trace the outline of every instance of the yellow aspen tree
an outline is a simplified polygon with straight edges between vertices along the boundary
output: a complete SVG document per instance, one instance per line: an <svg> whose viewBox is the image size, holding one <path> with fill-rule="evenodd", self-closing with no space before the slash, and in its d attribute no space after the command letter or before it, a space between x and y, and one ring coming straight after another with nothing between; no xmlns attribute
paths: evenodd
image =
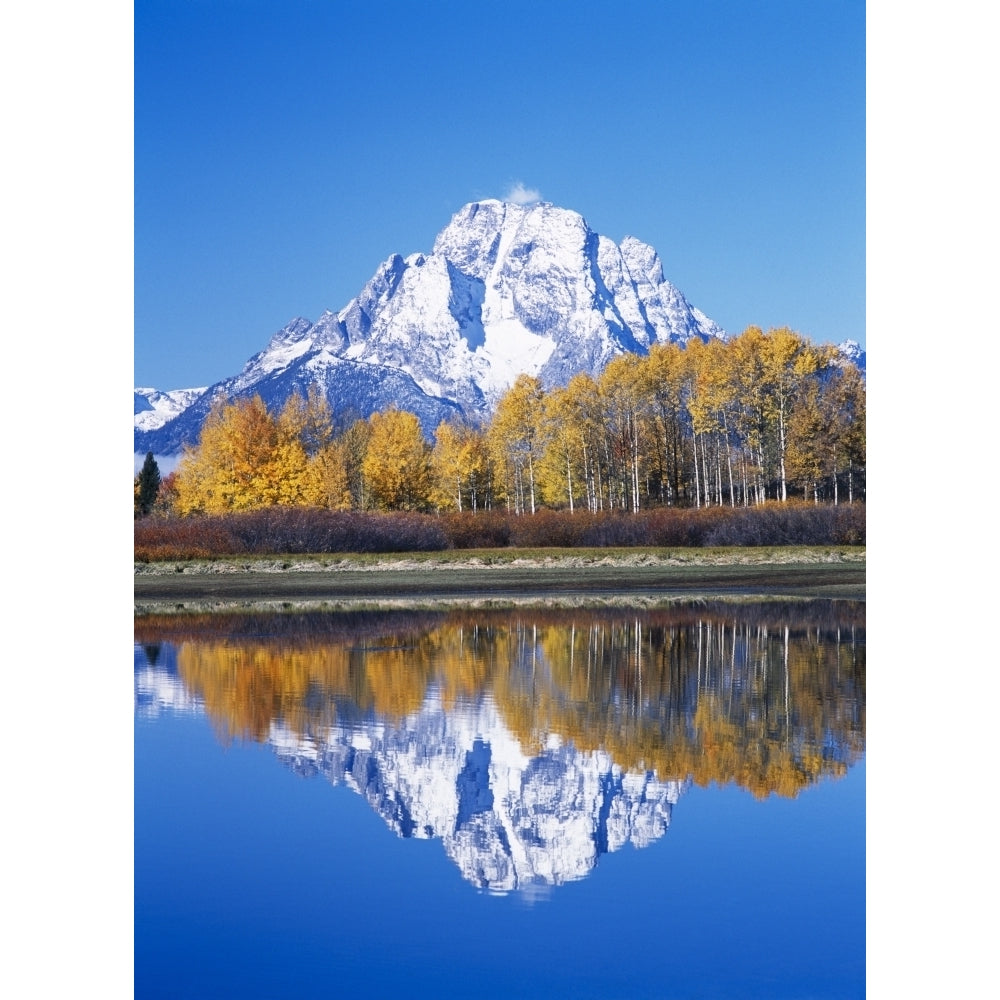
<svg viewBox="0 0 1000 1000"><path fill-rule="evenodd" d="M788 448L788 423L793 403L806 378L816 372L822 361L822 354L800 335L786 327L769 330L762 344L762 367L769 413L776 429L780 484L780 500L787 501L787 477L786 460Z"/></svg>
<svg viewBox="0 0 1000 1000"><path fill-rule="evenodd" d="M790 482L801 481L805 499L812 488L814 502L818 502L818 490L826 455L825 441L826 427L821 387L818 381L812 381L799 392L787 422L789 439L786 455L786 467Z"/></svg>
<svg viewBox="0 0 1000 1000"><path fill-rule="evenodd" d="M763 359L765 335L760 327L751 325L726 345L734 387L736 432L742 447L741 470L746 501L752 495L755 503L762 503L766 498L766 482L769 476L767 456L768 444L769 409Z"/></svg>
<svg viewBox="0 0 1000 1000"><path fill-rule="evenodd" d="M425 440L417 416L406 411L391 409L383 413L375 413L370 417L371 435L362 467L376 506L388 510L423 510L429 505L431 488L430 448Z"/></svg>
<svg viewBox="0 0 1000 1000"><path fill-rule="evenodd" d="M372 431L371 423L367 420L359 418L351 423L337 438L337 445L347 477L352 507L358 510L371 510L372 502L371 491L364 472L364 461L367 453Z"/></svg>
<svg viewBox="0 0 1000 1000"><path fill-rule="evenodd" d="M289 432L298 438L306 455L312 457L334 440L332 414L329 403L319 386L315 383L310 383L305 399L297 389L289 398L281 412L281 418Z"/></svg>
<svg viewBox="0 0 1000 1000"><path fill-rule="evenodd" d="M679 504L686 498L689 466L685 458L690 426L690 415L686 406L692 390L691 366L685 351L678 344L653 344L641 368L642 391L648 402L654 450L659 471L660 501L669 505Z"/></svg>
<svg viewBox="0 0 1000 1000"><path fill-rule="evenodd" d="M586 442L585 435L586 427L585 400L580 396L584 383L571 381L566 387L554 389L544 396L541 420L541 439L545 445L537 472L543 500L555 506L567 505L572 514L576 499L586 494L585 452Z"/></svg>
<svg viewBox="0 0 1000 1000"><path fill-rule="evenodd" d="M476 510L482 502L487 464L482 434L474 428L460 421L442 421L435 433L435 441L430 458L433 476L431 500L439 509Z"/></svg>
<svg viewBox="0 0 1000 1000"><path fill-rule="evenodd" d="M696 450L701 452L700 485L706 506L714 501L721 506L727 490L731 505L735 505L735 487L730 442L731 410L734 393L729 361L730 357L727 345L723 341L713 338L706 342L694 341L687 348L692 375L691 390L688 401Z"/></svg>
<svg viewBox="0 0 1000 1000"><path fill-rule="evenodd" d="M492 506L494 472L489 453L485 429L480 426L463 425L463 441L468 499L473 512Z"/></svg>
<svg viewBox="0 0 1000 1000"><path fill-rule="evenodd" d="M194 513L220 513L228 509L228 502L222 493L220 469L229 463L225 452L222 425L224 410L227 404L224 398L218 398L214 402L200 432L198 445L185 445L177 470L176 483L175 510L182 515Z"/></svg>
<svg viewBox="0 0 1000 1000"><path fill-rule="evenodd" d="M465 470L464 450L460 426L449 421L441 421L435 432L435 441L431 454L431 464L433 473L432 502L440 509L454 509L460 512L464 509L463 504Z"/></svg>
<svg viewBox="0 0 1000 1000"><path fill-rule="evenodd" d="M846 464L848 493L848 503L853 503L855 472L864 472L866 464L866 390L864 376L855 364L846 364L841 369L833 395L839 431L835 441L838 456L842 455L843 461L835 463L835 470ZM834 503L838 499L836 491L837 478L835 474L834 481Z"/></svg>
<svg viewBox="0 0 1000 1000"><path fill-rule="evenodd" d="M310 466L317 480L320 498L319 505L332 510L346 510L352 507L352 498L346 458L347 449L341 440L333 440L309 458Z"/></svg>
<svg viewBox="0 0 1000 1000"><path fill-rule="evenodd" d="M644 477L640 468L641 440L644 435L642 417L643 401L641 371L641 360L637 355L628 353L612 359L601 374L598 385L604 409L606 430L618 472L617 492L619 506L637 512L640 508L640 484Z"/></svg>
<svg viewBox="0 0 1000 1000"><path fill-rule="evenodd" d="M814 500L819 500L819 481L830 479L832 503L840 504L840 475L846 472L849 501L853 500L853 471L864 466L864 421L865 409L863 377L855 365L843 363L835 357L835 348L823 348L824 360L814 377L810 377L794 401L789 424L789 476L803 479L806 492L812 485Z"/></svg>
<svg viewBox="0 0 1000 1000"><path fill-rule="evenodd" d="M178 468L178 508L181 513L201 512L210 513L252 509L274 503L266 466L277 443L277 425L259 396L230 403L220 400L214 405L202 429L197 447L186 449Z"/></svg>
<svg viewBox="0 0 1000 1000"><path fill-rule="evenodd" d="M276 421L277 432L275 446L267 466L267 473L271 481L273 504L285 505L321 506L323 502L323 492L318 467L310 460L305 444L307 429L310 425L310 415L308 406L296 392L286 403Z"/></svg>
<svg viewBox="0 0 1000 1000"><path fill-rule="evenodd" d="M571 400L571 407L582 439L581 444L582 472L588 509L595 512L604 509L607 496L606 481L609 477L609 467L605 459L607 451L607 437L605 433L603 407L600 390L596 381L587 373L580 373L572 378L567 386Z"/></svg>
<svg viewBox="0 0 1000 1000"><path fill-rule="evenodd" d="M322 503L322 492L317 472L308 459L302 440L303 401L294 395L275 419L258 395L230 403L220 400L213 407L203 427L196 447L187 449L178 468L177 489L177 508L182 513L200 512L213 513L254 509L277 505L318 505Z"/></svg>
<svg viewBox="0 0 1000 1000"><path fill-rule="evenodd" d="M520 514L528 510L533 514L536 509L535 465L541 453L539 434L544 391L540 379L521 373L499 401L488 431L490 449L499 468L505 471L503 487L509 509L513 500L514 512Z"/></svg>

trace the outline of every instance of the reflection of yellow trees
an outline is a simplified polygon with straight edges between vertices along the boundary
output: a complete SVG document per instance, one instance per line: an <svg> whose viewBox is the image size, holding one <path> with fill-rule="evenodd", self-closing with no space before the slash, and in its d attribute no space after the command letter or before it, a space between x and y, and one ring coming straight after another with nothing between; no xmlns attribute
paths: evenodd
<svg viewBox="0 0 1000 1000"><path fill-rule="evenodd" d="M534 743L551 730L583 749L605 748L622 767L655 769L661 778L690 776L697 784L736 783L761 797L773 793L791 796L823 775L840 775L864 750L864 648L844 638L804 630L788 631L709 621L663 628L638 619L542 630L540 641L548 677L534 670L530 692L508 689L510 678L494 677L494 691L510 726L524 742ZM524 671L515 678L523 685Z"/></svg>
<svg viewBox="0 0 1000 1000"><path fill-rule="evenodd" d="M313 732L318 727L331 725L336 721L333 696L342 696L350 686L346 652L335 647L293 648L260 642L235 644L225 640L186 642L178 648L178 670L186 685L204 700L206 709L224 735L265 741L274 722L280 722L299 733Z"/></svg>
<svg viewBox="0 0 1000 1000"><path fill-rule="evenodd" d="M421 707L429 678L402 643L371 648L334 643L297 644L284 642L213 640L208 642L186 642L178 648L178 670L186 685L203 699L207 710L224 735L266 741L273 723L278 723L301 735L320 733L337 722L336 702L347 700L358 708L396 721Z"/></svg>
<svg viewBox="0 0 1000 1000"><path fill-rule="evenodd" d="M419 650L394 646L384 649L359 650L354 656L360 656L366 688L371 694L371 707L380 715L395 719L399 719L418 710L425 699L428 677L428 665L426 656L419 655Z"/></svg>
<svg viewBox="0 0 1000 1000"><path fill-rule="evenodd" d="M494 627L458 623L454 625L435 629L427 634L423 650L435 666L435 681L439 684L443 704L448 709L476 697L488 687L492 665L498 657L505 657L505 636L498 636Z"/></svg>
<svg viewBox="0 0 1000 1000"><path fill-rule="evenodd" d="M203 701L222 733L264 741L275 723L302 735L320 735L337 722L337 704L397 721L419 709L433 683L447 708L489 693L527 753L537 752L551 732L585 750L605 749L623 769L654 769L662 779L689 776L698 784L735 783L761 797L774 793L791 796L824 775L838 776L863 753L865 732L865 661L863 611L858 625L812 627L788 619L751 623L736 610L702 608L613 617L595 612L455 613L428 624L359 638L350 634L249 641L217 634L201 642L189 637L178 645L178 667L184 681Z"/></svg>

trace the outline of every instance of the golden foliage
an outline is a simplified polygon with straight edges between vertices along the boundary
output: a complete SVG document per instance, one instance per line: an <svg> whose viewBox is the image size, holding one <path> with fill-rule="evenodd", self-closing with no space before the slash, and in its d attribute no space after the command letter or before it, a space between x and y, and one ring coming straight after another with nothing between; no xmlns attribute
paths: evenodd
<svg viewBox="0 0 1000 1000"><path fill-rule="evenodd" d="M307 505L335 509L464 512L503 507L516 514L535 513L539 507L637 512L655 507L748 506L786 498L797 487L807 499L837 501L843 485L853 501L855 480L862 488L865 459L865 383L858 368L839 361L833 348L816 346L788 327L764 331L752 325L730 341L694 339L686 346L654 344L647 355L625 354L611 360L597 380L578 374L564 387L545 389L539 379L522 373L500 399L490 423L481 429L449 421L438 426L433 449L425 439L417 415L395 409L357 421L335 436L329 405L317 386L290 398L279 414L270 414L259 397L230 403L219 399L206 421L197 446L186 451L179 470L174 506L179 513L222 513L278 505Z"/></svg>
<svg viewBox="0 0 1000 1000"><path fill-rule="evenodd" d="M282 505L319 505L323 495L318 466L308 460L301 435L306 417L301 397L293 396L275 419L259 396L249 398L230 403L219 400L215 403L202 429L197 448L187 448L178 468L176 506L180 513L222 513Z"/></svg>
<svg viewBox="0 0 1000 1000"><path fill-rule="evenodd" d="M373 413L369 421L371 432L362 466L375 506L380 509L416 511L426 509L429 504L432 484L430 457L430 450L425 440L417 417L409 412L391 409L383 413Z"/></svg>
<svg viewBox="0 0 1000 1000"><path fill-rule="evenodd" d="M430 458L433 476L430 497L435 506L442 510L476 510L484 506L489 494L488 481L490 466L483 432L464 423L443 421L436 429L434 446Z"/></svg>

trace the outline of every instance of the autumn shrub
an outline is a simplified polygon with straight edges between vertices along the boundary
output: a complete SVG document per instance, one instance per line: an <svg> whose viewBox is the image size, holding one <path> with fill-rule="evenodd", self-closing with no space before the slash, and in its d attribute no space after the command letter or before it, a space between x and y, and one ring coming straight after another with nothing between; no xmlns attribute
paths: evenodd
<svg viewBox="0 0 1000 1000"><path fill-rule="evenodd" d="M705 533L703 544L707 546L771 546L844 544L865 545L865 509L863 503L841 507L789 501L785 503L774 502L747 508L736 508Z"/></svg>
<svg viewBox="0 0 1000 1000"><path fill-rule="evenodd" d="M581 526L578 545L593 547L625 547L647 545L646 526L640 518L623 512L604 512L593 514L586 512L586 520Z"/></svg>
<svg viewBox="0 0 1000 1000"><path fill-rule="evenodd" d="M433 516L406 512L371 513L288 507L274 507L263 510L228 516L231 531L241 542L241 551L256 554L281 553L370 553L442 550L447 547L448 540L441 526Z"/></svg>
<svg viewBox="0 0 1000 1000"><path fill-rule="evenodd" d="M264 555L322 553L383 553L477 548L680 547L818 545L865 545L865 504L830 506L799 502L771 503L753 507L661 508L635 514L622 511L600 512L539 509L535 514L514 515L503 511L466 512L437 515L403 512L378 513L299 507L277 507L228 515L142 518L134 522L134 548L136 561L190 560L242 554Z"/></svg>
<svg viewBox="0 0 1000 1000"><path fill-rule="evenodd" d="M134 524L134 559L139 562L202 559L225 553L240 552L238 539L231 533L223 518L199 516L183 518L161 517L139 519Z"/></svg>
<svg viewBox="0 0 1000 1000"><path fill-rule="evenodd" d="M442 550L448 546L448 539L438 519L431 515L407 513L367 513L298 507L274 507L256 511L214 516L201 516L137 521L134 534L135 557L137 561L195 559L237 554L372 553Z"/></svg>
<svg viewBox="0 0 1000 1000"><path fill-rule="evenodd" d="M834 537L831 544L848 545L866 545L866 506L863 502L846 505L839 505L834 507L833 529Z"/></svg>
<svg viewBox="0 0 1000 1000"><path fill-rule="evenodd" d="M689 509L685 508L662 508L645 512L643 516L645 531L645 544L657 547L698 547L704 544L704 539L708 525L717 519L716 508Z"/></svg>
<svg viewBox="0 0 1000 1000"><path fill-rule="evenodd" d="M441 524L448 540L449 547L454 549L503 548L510 545L510 517L503 511L465 511L445 513L441 517Z"/></svg>
<svg viewBox="0 0 1000 1000"><path fill-rule="evenodd" d="M550 547L575 547L586 543L580 540L583 533L584 521L588 519L588 512L579 512L571 514L567 511L558 511L543 509L533 513L512 518L510 539L512 546L529 548Z"/></svg>

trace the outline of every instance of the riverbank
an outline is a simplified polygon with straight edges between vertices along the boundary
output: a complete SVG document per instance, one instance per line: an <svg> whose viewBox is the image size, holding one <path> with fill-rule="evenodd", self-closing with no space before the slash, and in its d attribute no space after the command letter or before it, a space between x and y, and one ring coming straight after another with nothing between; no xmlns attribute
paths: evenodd
<svg viewBox="0 0 1000 1000"><path fill-rule="evenodd" d="M733 599L825 597L865 601L866 548L817 546L714 549L498 549L379 555L345 555L261 558L234 557L200 561L135 563L135 613L198 610L209 608L301 605L341 607L393 603L571 603L644 605L671 600L727 597Z"/></svg>

